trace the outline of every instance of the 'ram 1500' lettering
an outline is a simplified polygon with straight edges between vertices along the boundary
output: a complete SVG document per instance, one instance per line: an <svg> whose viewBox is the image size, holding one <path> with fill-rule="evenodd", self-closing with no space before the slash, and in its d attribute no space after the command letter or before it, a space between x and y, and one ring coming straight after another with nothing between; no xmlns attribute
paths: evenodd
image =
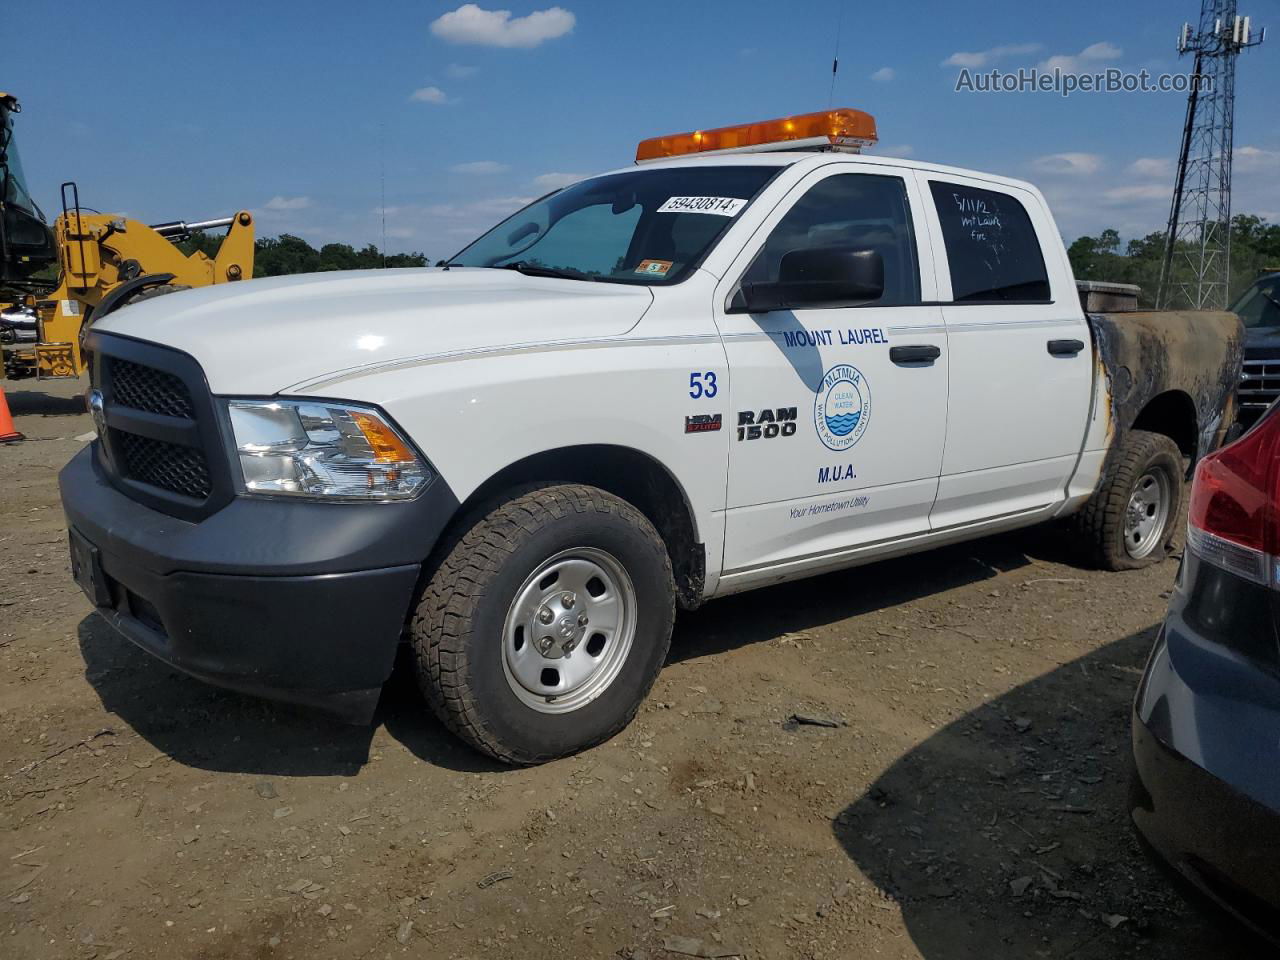
<svg viewBox="0 0 1280 960"><path fill-rule="evenodd" d="M779 436L788 437L796 434L797 424L797 407L769 408L761 410L758 414L753 411L739 411L738 416L737 440L771 439Z"/></svg>

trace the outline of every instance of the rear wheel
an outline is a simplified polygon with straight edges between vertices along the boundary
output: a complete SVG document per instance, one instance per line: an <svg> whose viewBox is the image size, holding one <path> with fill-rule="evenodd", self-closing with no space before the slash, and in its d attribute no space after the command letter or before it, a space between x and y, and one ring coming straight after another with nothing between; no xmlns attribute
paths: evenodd
<svg viewBox="0 0 1280 960"><path fill-rule="evenodd" d="M420 684L433 711L451 730L479 750L509 763L532 764L581 750L613 736L631 720L665 661L674 615L674 588L667 548L650 522L630 504L600 489L581 485L555 485L515 490L475 514L442 550L410 626Z"/></svg>
<svg viewBox="0 0 1280 960"><path fill-rule="evenodd" d="M1182 499L1184 468L1182 455L1175 443L1165 435L1133 429L1123 440L1107 477L1077 518L1077 526L1089 541L1095 562L1107 570L1136 569L1160 562L1173 550Z"/></svg>

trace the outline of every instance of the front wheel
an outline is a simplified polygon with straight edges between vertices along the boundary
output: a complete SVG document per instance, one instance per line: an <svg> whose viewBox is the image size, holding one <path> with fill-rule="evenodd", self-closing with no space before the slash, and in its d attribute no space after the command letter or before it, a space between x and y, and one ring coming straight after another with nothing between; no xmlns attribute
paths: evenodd
<svg viewBox="0 0 1280 960"><path fill-rule="evenodd" d="M410 625L420 684L433 711L451 730L479 750L507 763L534 764L581 750L613 736L630 722L666 659L675 610L671 563L664 543L648 519L628 503L600 489L581 485L554 485L515 490L483 509L445 545Z"/></svg>
<svg viewBox="0 0 1280 960"><path fill-rule="evenodd" d="M1182 455L1175 443L1166 435L1132 429L1124 439L1107 477L1077 517L1077 527L1090 543L1096 564L1108 570L1136 569L1160 562L1172 551L1181 508L1184 468Z"/></svg>

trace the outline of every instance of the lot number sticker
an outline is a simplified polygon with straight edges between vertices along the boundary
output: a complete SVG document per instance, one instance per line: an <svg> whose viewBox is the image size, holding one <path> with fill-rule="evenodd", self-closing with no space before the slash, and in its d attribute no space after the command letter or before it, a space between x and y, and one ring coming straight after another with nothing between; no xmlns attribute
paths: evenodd
<svg viewBox="0 0 1280 960"><path fill-rule="evenodd" d="M726 197L707 197L685 196L683 197L671 197L658 208L657 213L697 213L733 217L746 205L747 201L743 199Z"/></svg>

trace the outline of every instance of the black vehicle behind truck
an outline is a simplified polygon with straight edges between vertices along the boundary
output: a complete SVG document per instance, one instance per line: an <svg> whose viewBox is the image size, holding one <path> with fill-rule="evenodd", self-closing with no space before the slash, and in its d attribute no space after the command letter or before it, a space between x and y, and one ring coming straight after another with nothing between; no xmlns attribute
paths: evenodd
<svg viewBox="0 0 1280 960"><path fill-rule="evenodd" d="M1245 329L1245 360L1239 392L1239 420L1244 427L1251 426L1280 395L1280 270L1262 275L1232 306L1231 310L1240 317Z"/></svg>

